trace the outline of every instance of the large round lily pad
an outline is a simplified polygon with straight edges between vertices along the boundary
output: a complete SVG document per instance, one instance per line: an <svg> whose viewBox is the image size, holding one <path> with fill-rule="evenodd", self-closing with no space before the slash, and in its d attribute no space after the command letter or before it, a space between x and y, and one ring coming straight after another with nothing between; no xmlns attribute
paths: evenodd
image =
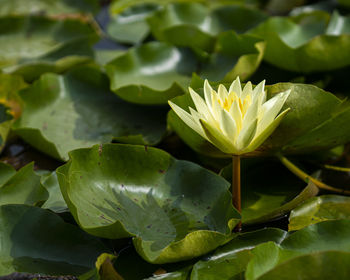
<svg viewBox="0 0 350 280"><path fill-rule="evenodd" d="M191 162L176 160L164 151L153 148L116 144L108 144L86 149L81 149L70 152L70 162L56 170L63 195L73 216L82 228L92 234L109 238L120 238L132 236L135 247L139 254L148 261L154 263L163 263L189 259L204 254L229 241L232 228L239 222L239 215L234 209L231 202L231 196L228 190L230 184L219 176Z"/></svg>
<svg viewBox="0 0 350 280"><path fill-rule="evenodd" d="M341 68L350 65L350 55L349 51L350 45L350 21L348 17L344 17L335 12L329 20L328 16L319 17L319 12L305 14L296 18L276 17L272 17L250 32L257 35L266 40L266 52L264 58L266 61L279 67L287 70L307 73L321 71L327 71Z"/></svg>
<svg viewBox="0 0 350 280"><path fill-rule="evenodd" d="M169 99L184 93L185 89L189 86L192 73L196 70L196 60L193 53L188 50L180 49L165 43L157 42L151 42L131 49L125 54L118 57L106 65L106 70L111 82L111 90L119 96L129 102L143 104L166 104Z"/></svg>
<svg viewBox="0 0 350 280"><path fill-rule="evenodd" d="M90 24L77 19L55 19L43 16L9 16L0 18L0 68L4 72L21 74L27 80L31 81L39 77L42 73L49 72L62 72L73 66L87 61L91 59L93 52L90 46L98 39L98 35L94 27Z"/></svg>
<svg viewBox="0 0 350 280"><path fill-rule="evenodd" d="M39 273L49 275L73 275L78 276L94 267L94 263L96 259L101 253L109 251L100 240L87 234L75 226L64 222L61 218L49 211L35 207L16 204L18 205L6 205L0 206L0 238L1 242L0 259L0 275L5 275L15 272Z"/></svg>
<svg viewBox="0 0 350 280"><path fill-rule="evenodd" d="M67 160L69 151L78 148L91 146L95 144L109 142L113 139L122 142L142 144L154 144L160 141L166 129L165 117L168 109L167 107L153 106L144 107L128 103L122 100L110 91L108 87L108 78L96 68L90 67L81 67L73 70L63 76L52 74L45 74L29 88L20 93L25 105L22 116L14 126L14 131L34 147L58 159Z"/></svg>
<svg viewBox="0 0 350 280"><path fill-rule="evenodd" d="M291 93L286 101L282 110L289 108L291 109L271 136L255 151L245 156L263 156L280 153L285 154L296 154L307 153L320 150L332 148L350 141L350 131L347 127L350 120L350 107L348 103L342 101L332 94L312 85L287 83L279 83L266 87L268 99L280 92L291 89ZM214 157L230 157L230 155L225 155L186 125L172 110L168 115L168 122L178 135L193 149L198 152ZM185 110L189 111L189 107L195 108L189 93L172 99L173 102ZM201 89L197 89L197 92L202 94ZM198 76L196 82L198 85Z"/></svg>

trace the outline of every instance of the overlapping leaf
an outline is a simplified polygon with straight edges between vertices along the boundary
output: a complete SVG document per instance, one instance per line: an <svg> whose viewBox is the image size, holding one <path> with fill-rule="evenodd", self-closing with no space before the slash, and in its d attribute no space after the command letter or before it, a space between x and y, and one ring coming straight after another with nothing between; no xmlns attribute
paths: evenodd
<svg viewBox="0 0 350 280"><path fill-rule="evenodd" d="M297 206L309 198L315 196L318 192L318 188L311 182L305 187L305 183L290 172L283 166L277 162L264 160L253 163L242 163L242 222L247 224L267 222L288 213ZM232 164L222 170L222 176L229 181L232 181Z"/></svg>
<svg viewBox="0 0 350 280"><path fill-rule="evenodd" d="M36 174L33 170L34 164L32 163L27 165L21 169L16 173L14 169L10 166L2 163L0 165L0 205L11 204L19 204L36 205L37 203L45 201L48 197L48 194L45 188L41 185L40 180L40 176Z"/></svg>
<svg viewBox="0 0 350 280"><path fill-rule="evenodd" d="M0 237L2 246L0 252L0 275L5 275L15 272L21 272L38 273L50 275L73 275L77 276L85 272L94 267L94 263L96 259L101 253L109 251L100 240L87 234L75 226L64 222L61 218L49 211L34 206L18 205L6 205L0 206Z"/></svg>
<svg viewBox="0 0 350 280"><path fill-rule="evenodd" d="M348 51L350 47L350 21L348 17L341 16L337 13L333 13L332 17L329 19L327 15L320 15L320 12L303 14L295 18L277 17L273 17L269 19L250 32L257 35L266 40L266 52L264 58L266 61L283 69L305 73L334 70L350 65L350 55Z"/></svg>
<svg viewBox="0 0 350 280"><path fill-rule="evenodd" d="M120 238L133 236L133 242L138 253L149 262L156 263L163 263L189 259L203 254L212 250L229 240L231 231L238 222L240 216L231 205L231 196L228 190L229 183L218 176L190 162L176 160L166 153L157 149L138 146L111 144L101 146L95 146L91 149L84 149L76 150L70 153L71 160L65 165L59 168L57 172L62 192L72 214L83 229L92 234L109 238Z"/></svg>
<svg viewBox="0 0 350 280"><path fill-rule="evenodd" d="M331 220L346 219L350 219L350 198L345 196L333 195L325 195L312 198L293 210L290 215L289 222L289 230L298 230L307 226L324 221Z"/></svg>
<svg viewBox="0 0 350 280"><path fill-rule="evenodd" d="M251 252L253 248L259 244L270 241L275 241L278 245L284 239L287 233L285 231L278 229L268 228L256 231L238 234L226 245L218 249L207 258L196 263L193 267L191 275L191 280L199 280L203 279L210 280L223 280L230 279L234 280L242 279L247 265L249 261L253 256Z"/></svg>
<svg viewBox="0 0 350 280"><path fill-rule="evenodd" d="M220 32L231 30L240 33L244 32L262 22L266 17L261 11L242 5L220 5L213 9L204 4L192 2L181 2L167 5L155 12L148 20L153 36L160 41L164 41L179 46L184 46L202 50L208 52L212 52L214 48L216 37Z"/></svg>
<svg viewBox="0 0 350 280"><path fill-rule="evenodd" d="M7 16L0 18L0 68L7 73L16 73L22 75L27 80L31 81L39 77L42 73L49 72L61 72L66 70L74 65L85 62L91 59L93 53L90 47L98 38L96 31L92 24L78 19L57 19L41 16Z"/></svg>
<svg viewBox="0 0 350 280"><path fill-rule="evenodd" d="M311 85L286 83L281 83L270 86L267 86L268 99L280 92L291 89L291 93L288 98L283 108L292 108L275 131L259 149L249 155L251 156L261 156L279 153L288 154L298 154L320 150L327 149L346 143L350 140L350 131L347 127L350 120L350 106L330 93ZM190 147L196 151L210 156L221 157L230 156L225 155L183 123L172 110L168 115L168 122L175 131ZM189 94L174 98L172 101L187 111L189 107L195 108Z"/></svg>
<svg viewBox="0 0 350 280"><path fill-rule="evenodd" d="M197 62L193 54L187 50L174 47L165 43L155 42L151 42L131 49L125 54L118 57L106 66L106 70L111 82L111 90L119 96L129 102L141 104L166 104L168 100L176 96L183 94L190 82L190 77L195 70Z"/></svg>
<svg viewBox="0 0 350 280"><path fill-rule="evenodd" d="M301 263L309 264L315 273L313 279L329 279L329 277L335 277L338 279L347 279L343 277L349 273L348 256L350 249L349 235L350 231L350 220L340 220L336 221L328 221L312 225L294 233L289 236L279 245L272 242L265 243L258 246L252 251L254 255L247 267L247 270L245 275L247 280L258 279L278 279L276 275L286 274L291 273L291 276L285 279L296 279L292 277L298 277L298 279L309 279L310 275L305 269L301 269ZM339 270L325 268L330 264ZM290 270L299 270L294 273ZM333 276L330 274L333 270Z"/></svg>
<svg viewBox="0 0 350 280"><path fill-rule="evenodd" d="M81 147L88 147L97 143L105 143L115 139L122 142L144 144L155 144L160 140L166 129L165 118L167 107L143 107L126 103L109 91L107 77L97 69L92 67L84 67L75 69L63 76L52 74L45 74L29 88L20 93L25 105L25 109L21 118L14 126L14 131L34 147L58 159L67 159L69 151Z"/></svg>
<svg viewBox="0 0 350 280"><path fill-rule="evenodd" d="M90 13L98 11L98 0L28 0L24 1L20 0L0 0L0 16L30 14L37 14L42 13L50 15L74 14L83 13Z"/></svg>

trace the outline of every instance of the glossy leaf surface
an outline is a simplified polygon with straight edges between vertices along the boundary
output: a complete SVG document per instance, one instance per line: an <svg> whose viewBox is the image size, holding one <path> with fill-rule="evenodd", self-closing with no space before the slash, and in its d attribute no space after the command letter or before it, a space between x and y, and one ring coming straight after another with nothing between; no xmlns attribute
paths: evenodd
<svg viewBox="0 0 350 280"><path fill-rule="evenodd" d="M141 104L166 104L168 100L176 96L183 94L190 82L190 77L195 70L196 64L196 60L193 54L188 50L180 49L164 43L156 42L151 42L131 49L125 54L120 56L105 66L106 70L111 82L111 90L123 99L129 102Z"/></svg>
<svg viewBox="0 0 350 280"><path fill-rule="evenodd" d="M208 252L229 240L231 231L239 219L239 215L231 205L231 196L228 190L229 183L218 176L190 162L176 160L166 153L158 149L118 144L107 144L102 146L95 146L91 149L81 149L70 153L71 160L65 165L59 168L57 172L62 192L72 214L83 229L92 234L109 238L120 238L133 236L133 242L138 253L149 262L158 263L172 262L192 258Z"/></svg>
<svg viewBox="0 0 350 280"><path fill-rule="evenodd" d="M307 13L296 18L276 17L272 17L250 32L266 40L266 52L264 58L266 61L279 67L287 70L305 73L334 70L350 65L350 56L348 50L350 46L350 21L348 17L341 16L335 12L330 19L326 16L319 16L319 13L314 13Z"/></svg>
<svg viewBox="0 0 350 280"><path fill-rule="evenodd" d="M293 210L290 215L289 220L289 225L288 227L290 231L298 230L312 224L318 223L324 221L331 220L346 219L350 219L350 198L345 196L333 195L324 195L309 199L304 203Z"/></svg>

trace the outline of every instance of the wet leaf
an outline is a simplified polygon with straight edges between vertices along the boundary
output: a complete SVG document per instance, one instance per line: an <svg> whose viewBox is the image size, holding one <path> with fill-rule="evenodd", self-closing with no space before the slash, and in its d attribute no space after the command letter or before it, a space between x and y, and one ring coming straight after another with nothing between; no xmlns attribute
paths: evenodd
<svg viewBox="0 0 350 280"><path fill-rule="evenodd" d="M176 160L162 150L140 146L135 146L116 144L107 144L89 149L76 150L70 153L71 160L57 170L61 190L73 216L83 229L92 234L108 238L120 238L132 236L134 245L139 254L148 261L154 263L172 262L189 259L204 254L229 241L231 231L239 220L239 215L231 205L231 196L228 190L229 183L218 176L190 162Z"/></svg>
<svg viewBox="0 0 350 280"><path fill-rule="evenodd" d="M49 73L44 75L29 88L21 92L21 96L25 104L25 109L21 118L14 126L14 131L35 148L58 159L66 160L70 150L82 147L88 147L94 144L110 142L114 139L121 142L144 144L154 144L159 142L165 131L165 114L169 108L157 107L143 107L126 103L109 91L107 77L95 67L84 67L72 70L68 74L61 76Z"/></svg>

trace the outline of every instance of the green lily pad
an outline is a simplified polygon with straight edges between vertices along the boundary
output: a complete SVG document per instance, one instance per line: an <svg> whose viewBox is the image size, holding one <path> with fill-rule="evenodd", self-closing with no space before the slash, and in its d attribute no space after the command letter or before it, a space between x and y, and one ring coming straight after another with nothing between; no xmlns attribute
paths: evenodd
<svg viewBox="0 0 350 280"><path fill-rule="evenodd" d="M266 40L266 50L264 58L267 62L287 70L305 73L334 70L350 65L350 53L347 51L350 47L350 18L341 16L335 12L330 19L326 17L320 17L318 12L314 13L307 13L301 16L295 18L275 17L269 19L250 32Z"/></svg>
<svg viewBox="0 0 350 280"><path fill-rule="evenodd" d="M293 261L296 257L303 256L307 259L311 255L318 252L322 252L326 254L333 251L338 251L350 253L350 241L348 237L350 232L350 220L338 220L334 221L327 221L312 225L289 235L280 245L272 242L265 243L257 246L252 252L254 256L248 264L246 273L245 275L247 280L258 279L271 279L269 278L263 278L270 273L277 273L273 270L279 270L281 266L288 265L288 261ZM315 269L321 271L323 262L319 262ZM308 278L300 278L303 279L310 279Z"/></svg>
<svg viewBox="0 0 350 280"><path fill-rule="evenodd" d="M132 6L127 8L120 13L111 15L111 19L107 27L107 33L114 39L119 42L125 43L136 44L140 43L150 34L150 29L147 22L147 18L151 16L160 6L155 3L141 3L141 4Z"/></svg>
<svg viewBox="0 0 350 280"><path fill-rule="evenodd" d="M74 217L81 227L91 234L109 238L120 238L132 236L135 248L143 258L152 263L160 263L171 262L189 259L204 254L229 241L232 228L238 223L240 217L231 204L231 196L228 188L230 184L222 178L190 162L176 160L164 151L148 147L116 144L108 144L88 149L75 150L70 153L71 160L65 165L56 170L63 195Z"/></svg>
<svg viewBox="0 0 350 280"><path fill-rule="evenodd" d="M344 280L348 279L350 272L350 252L328 251L325 252L319 252L297 257L290 260L282 264L258 278L260 280L281 280L279 279L292 280L296 279L305 280L315 279L319 280L338 279Z"/></svg>
<svg viewBox="0 0 350 280"><path fill-rule="evenodd" d="M1 184L0 189L0 205L11 204L23 204L34 205L40 202L44 201L48 198L48 194L46 190L40 183L40 176L35 173L33 169L35 163L31 163L22 168L16 173L13 168L1 162L0 169L0 180Z"/></svg>
<svg viewBox="0 0 350 280"><path fill-rule="evenodd" d="M242 163L241 171L242 195L242 220L243 224L262 223L277 218L286 214L303 202L318 193L318 189L311 181L306 187L304 182L298 178L280 163L274 161L260 160L254 163ZM222 175L226 180L231 181L232 175L232 164L222 170Z"/></svg>
<svg viewBox="0 0 350 280"><path fill-rule="evenodd" d="M160 141L166 129L165 116L168 109L164 107L143 107L131 104L125 102L108 90L108 79L98 68L88 67L82 67L73 70L63 76L49 73L44 75L29 88L21 92L21 96L26 106L21 118L14 125L14 131L32 146L45 153L58 159L67 160L69 151L78 148L91 146L98 143L110 142L114 139L121 142L141 144L154 144Z"/></svg>
<svg viewBox="0 0 350 280"><path fill-rule="evenodd" d="M180 2L166 5L163 9L153 13L153 15L147 19L153 36L160 41L164 41L179 46L184 46L202 50L208 52L212 52L214 48L216 37L220 32L224 31L233 30L237 32L242 33L262 22L267 16L261 12L251 7L240 5L221 5L213 9L204 4L193 2Z"/></svg>
<svg viewBox="0 0 350 280"><path fill-rule="evenodd" d="M207 60L202 63L198 74L203 78L212 81L231 82L239 76L241 80L245 80L253 74L259 66L264 54L265 43L258 38L247 34L240 35L231 30L220 34L215 45L214 53L209 56Z"/></svg>
<svg viewBox="0 0 350 280"><path fill-rule="evenodd" d="M289 220L289 227L288 225L289 231L298 230L307 226L324 221L331 220L346 219L350 219L350 198L348 197L336 195L324 195L309 199L304 203L293 210L290 215Z"/></svg>
<svg viewBox="0 0 350 280"><path fill-rule="evenodd" d="M0 0L0 16L16 15L38 14L42 13L50 15L70 14L85 13L96 13L98 9L98 1L96 0L44 0L28 0L24 1L20 0L13 0L9 1L5 0Z"/></svg>
<svg viewBox="0 0 350 280"><path fill-rule="evenodd" d="M74 19L56 19L40 16L8 16L0 18L0 69L6 73L13 73L22 75L26 80L31 81L37 78L42 74L46 72L53 72L60 73L75 65L91 60L93 52L90 46L99 39L94 27L90 24L84 23L80 20Z"/></svg>
<svg viewBox="0 0 350 280"><path fill-rule="evenodd" d="M350 121L350 106L347 102L343 102L332 94L312 85L287 83L280 83L265 87L269 98L280 92L291 89L291 93L285 103L282 109L291 108L291 109L271 136L255 151L244 156L266 156L280 153L285 154L297 154L308 153L320 150L326 150L341 145L350 141L350 130L347 128ZM205 155L213 157L231 157L231 155L224 154L190 128L171 110L168 115L168 123L172 128L184 141L188 145L194 150ZM188 112L189 107L195 108L189 93L172 99L170 100ZM198 85L201 79L194 76L194 84ZM195 89L203 96L202 89Z"/></svg>
<svg viewBox="0 0 350 280"><path fill-rule="evenodd" d="M75 226L64 222L63 220L53 213L44 209L23 205L4 205L0 207L0 237L2 241L2 247L0 251L0 275L5 275L16 272L40 273L50 275L78 275L85 272L94 267L94 263L99 254L110 251L98 239L87 234Z"/></svg>
<svg viewBox="0 0 350 280"><path fill-rule="evenodd" d="M267 228L261 230L239 234L236 234L234 238L226 245L218 249L210 255L207 258L196 263L193 267L191 275L191 280L198 280L202 279L211 280L224 280L228 279L237 280L244 278L244 272L249 261L252 257L252 249L259 244L270 241L273 241L279 244L285 237L287 233L283 230L271 228Z"/></svg>
<svg viewBox="0 0 350 280"><path fill-rule="evenodd" d="M53 172L46 175L43 175L41 179L41 183L43 187L47 190L49 197L41 207L45 209L48 209L56 213L60 213L69 211L66 203L62 195L59 185L56 172Z"/></svg>
<svg viewBox="0 0 350 280"><path fill-rule="evenodd" d="M183 93L190 83L190 77L196 68L196 60L193 53L187 50L174 47L165 43L157 42L151 42L131 49L124 55L118 57L110 63L106 65L106 70L111 82L111 90L123 99L129 102L141 104L166 104L168 100Z"/></svg>

